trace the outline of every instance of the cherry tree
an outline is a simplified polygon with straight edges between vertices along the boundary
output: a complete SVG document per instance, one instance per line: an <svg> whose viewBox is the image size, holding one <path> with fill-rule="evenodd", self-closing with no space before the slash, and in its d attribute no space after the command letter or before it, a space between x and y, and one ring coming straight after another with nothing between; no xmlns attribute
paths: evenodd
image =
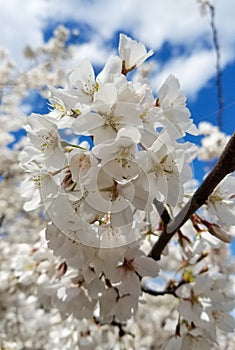
<svg viewBox="0 0 235 350"><path fill-rule="evenodd" d="M42 57L40 63L25 74L24 85L16 83L11 86L11 100L5 92L2 97L5 119L3 147L10 142L9 131L16 130L26 121L27 136L13 150L4 147L1 165L1 216L2 232L1 251L3 271L1 279L2 347L12 349L22 348L47 349L156 349L166 350L206 349L233 349L234 341L231 335L234 331L235 321L232 315L234 308L234 271L228 246L234 236L235 215L234 200L235 136L230 137L204 123L196 126L186 105L186 99L176 77L170 74L157 93L152 90L148 76L150 66L145 62L153 54L142 44L121 33L117 54L109 58L97 77L90 61L84 60L65 77L59 68L65 57L67 31L60 26L51 42L35 53L28 47L25 54L31 58ZM45 83L49 89L49 105L47 114L34 113L27 117L9 121L9 115L20 108L20 101L29 89L38 89L46 96ZM192 161L197 157L208 160L219 156L218 161L199 186L193 178ZM182 139L189 134L194 135L205 134L201 147ZM8 83L12 66L6 58L7 65L3 67ZM19 165L16 158L19 150Z"/></svg>

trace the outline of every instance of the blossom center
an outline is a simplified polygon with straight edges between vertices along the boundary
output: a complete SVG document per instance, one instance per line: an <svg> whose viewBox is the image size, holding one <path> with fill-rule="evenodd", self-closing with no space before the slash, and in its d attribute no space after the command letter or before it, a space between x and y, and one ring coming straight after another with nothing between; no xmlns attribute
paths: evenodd
<svg viewBox="0 0 235 350"><path fill-rule="evenodd" d="M58 137L53 135L50 131L49 133L45 135L41 135L40 137L42 138L43 142L41 146L41 150L44 151L48 149L53 149L57 147L58 143Z"/></svg>
<svg viewBox="0 0 235 350"><path fill-rule="evenodd" d="M79 158L78 159L78 168L81 169L86 169L91 167L91 163L89 155L85 154L81 154Z"/></svg>

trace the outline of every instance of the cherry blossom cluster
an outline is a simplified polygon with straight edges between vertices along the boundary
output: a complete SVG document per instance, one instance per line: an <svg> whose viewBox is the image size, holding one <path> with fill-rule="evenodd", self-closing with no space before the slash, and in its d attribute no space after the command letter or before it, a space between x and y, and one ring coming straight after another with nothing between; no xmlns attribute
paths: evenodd
<svg viewBox="0 0 235 350"><path fill-rule="evenodd" d="M55 89L51 87L51 105L54 109L46 115L30 115L27 128L29 141L21 156L21 165L33 175L24 194L30 198L24 208L32 209L44 204L54 224L73 239L85 244L106 248L110 245L122 245L136 240L141 229L133 225L135 213L142 212L148 214L152 211L152 202L155 197L167 205L175 207L182 201L184 194L184 184L193 176L189 165L195 154L195 145L176 141L187 133L197 133L196 128L190 118L190 113L185 104L185 98L175 77L170 76L160 88L157 100L148 84L133 83L126 78L126 74L144 61L153 53L147 52L143 44L138 43L121 34L119 46L119 56L111 56L100 74L95 79L94 70L88 60L82 61L78 67L71 72L65 89ZM81 136L89 136L91 142L78 143ZM66 133L76 141L68 143ZM114 237L110 242L110 236ZM59 210L62 205L63 211Z"/></svg>
<svg viewBox="0 0 235 350"><path fill-rule="evenodd" d="M222 132L217 126L213 126L213 125L207 122L201 122L198 127L199 129L200 134L204 135L201 147L199 151L199 159L206 160L212 160L219 157L229 139L229 136Z"/></svg>
<svg viewBox="0 0 235 350"><path fill-rule="evenodd" d="M136 313L145 288L143 284L147 277L157 278L160 270L169 270L171 262L179 273L164 284L165 292L176 298L173 336L163 349L187 349L196 342L203 349L210 349L220 329L226 332L232 331L235 325L230 313L233 308L233 294L226 293L232 283L220 268L214 268L208 256L207 250L221 247L221 242L231 242L233 236L222 228L234 224L234 195L230 192L235 180L232 175L226 177L211 195L201 213L193 216L178 233L177 244L165 249L163 261L158 263L148 255L164 224L161 214L154 204L154 200L161 204L173 215L179 211L190 194L189 183L192 178L191 162L198 155L195 144L181 140L187 134L197 135L198 131L186 106L186 99L176 78L172 74L167 78L155 96L146 79L132 80L132 71L140 67L154 52L146 50L145 46L121 34L117 56L111 56L101 72L96 76L90 62L86 58L69 74L65 88L50 87L49 110L46 115L32 114L27 119L28 141L20 155L20 165L28 174L21 187L25 201L24 210L45 208L48 224L45 233L48 246L61 261L56 275L46 274L42 283L41 294L43 304L51 303L57 307L64 318L70 315L80 320L93 318L97 324L115 324L121 326Z"/></svg>
<svg viewBox="0 0 235 350"><path fill-rule="evenodd" d="M68 237L73 241L68 255L64 247L61 252L61 257L72 258L72 246L79 257L74 267L79 270L79 275L68 278L72 284L83 286L87 291L79 296L77 286L59 293L60 297L64 304L79 297L82 307L77 309L82 316L91 316L98 299L101 319L111 320L115 317L119 320L126 320L137 308L138 298L141 294L140 279L145 276L154 277L158 275L157 263L145 255L140 249L137 240L146 235L148 218L153 210L152 202L155 197L160 201L174 208L183 200L185 183L192 175L189 164L195 154L195 147L189 143L181 143L176 140L187 133L197 133L196 128L190 118L190 113L185 104L185 98L175 77L170 76L160 88L157 100L153 95L150 87L146 84L134 83L128 80L126 75L152 55L152 51L147 52L143 45L121 34L119 45L119 56L111 56L100 74L95 78L94 71L89 61L85 60L69 74L66 89L51 89L51 111L46 115L31 115L28 119L28 130L29 141L21 155L21 166L31 175L22 185L25 197L30 199L25 205L25 209L34 209L43 204L53 224L47 228L48 239L59 241ZM90 136L92 145L87 142L79 143L80 135ZM67 133L75 139L71 142L61 136ZM79 247L91 253L79 252ZM116 250L116 258L113 252L114 247L121 248ZM107 249L112 249L109 257ZM112 306L104 310L110 302Z"/></svg>

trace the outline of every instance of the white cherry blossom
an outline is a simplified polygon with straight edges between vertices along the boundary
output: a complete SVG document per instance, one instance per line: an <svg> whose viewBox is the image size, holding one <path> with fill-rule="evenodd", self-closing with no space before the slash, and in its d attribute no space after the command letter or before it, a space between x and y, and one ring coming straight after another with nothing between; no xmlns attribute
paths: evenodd
<svg viewBox="0 0 235 350"><path fill-rule="evenodd" d="M184 137L186 132L193 135L197 135L198 133L197 129L190 118L190 112L186 105L186 99L180 87L178 80L171 74L164 82L159 90L157 104L162 110L163 117L161 121L163 125L173 137L177 138Z"/></svg>
<svg viewBox="0 0 235 350"><path fill-rule="evenodd" d="M159 272L158 264L150 258L146 257L142 251L138 249L138 245L127 249L124 256L123 262L117 266L116 271L113 273L111 281L115 283L121 281L121 283L118 287L119 292L120 296L125 295L131 295L136 297L142 294L140 281L140 277L148 276L149 277L156 277Z"/></svg>
<svg viewBox="0 0 235 350"><path fill-rule="evenodd" d="M208 199L207 206L208 211L213 217L218 218L221 223L225 225L235 225L235 205L234 207L235 199L235 176L231 175L227 175L220 183L209 197Z"/></svg>
<svg viewBox="0 0 235 350"><path fill-rule="evenodd" d="M118 131L116 138L113 142L109 142L97 145L92 149L92 153L101 161L100 165L105 172L110 175L115 179L119 181L128 180L137 176L139 172L138 159L138 144L140 141L141 135L137 128L127 126L126 128L123 128Z"/></svg>
<svg viewBox="0 0 235 350"><path fill-rule="evenodd" d="M93 135L95 144L101 143L107 140L112 140L116 137L118 130L122 128L126 125L138 126L142 123L139 117L141 113L141 106L134 103L123 102L118 99L118 92L116 86L110 82L101 87L94 97L94 101L92 111L83 115L76 119L73 125L74 132L78 134Z"/></svg>
<svg viewBox="0 0 235 350"><path fill-rule="evenodd" d="M167 134L165 133L155 141L151 147L145 151L142 152L140 156L140 163L145 172L145 173L142 179L143 187L148 190L151 194L159 200L174 206L183 199L183 184L190 178L191 174L187 159L184 152L184 147L177 146L178 150L176 151L174 144L169 139Z"/></svg>
<svg viewBox="0 0 235 350"><path fill-rule="evenodd" d="M49 117L47 118L40 115L34 115L34 114L28 117L28 125L26 128L30 140L32 145L43 153L45 158L45 165L49 167L57 167L62 168L65 164L65 158L63 150L60 142L60 138L56 124L51 121Z"/></svg>
<svg viewBox="0 0 235 350"><path fill-rule="evenodd" d="M153 53L153 49L148 52L143 44L138 42L123 34L120 34L119 47L118 49L120 57L121 58L124 72L125 73L133 69L142 63L149 57L154 54Z"/></svg>
<svg viewBox="0 0 235 350"><path fill-rule="evenodd" d="M93 97L95 92L98 91L98 87L99 87L95 80L95 76L93 68L89 60L88 59L84 59L84 60L80 62L79 66L70 73L68 77L68 82L67 89L70 93L72 96L76 96L78 101L81 103L85 103L89 104L93 101Z"/></svg>

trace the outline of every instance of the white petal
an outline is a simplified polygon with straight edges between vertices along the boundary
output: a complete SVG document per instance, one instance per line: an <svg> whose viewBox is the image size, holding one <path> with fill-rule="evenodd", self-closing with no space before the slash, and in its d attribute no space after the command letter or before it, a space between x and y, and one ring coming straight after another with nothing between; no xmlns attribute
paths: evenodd
<svg viewBox="0 0 235 350"><path fill-rule="evenodd" d="M121 295L129 294L137 297L137 296L141 295L141 285L139 277L137 276L135 272L132 271L128 272L127 270L126 274L125 274L121 284L120 287L118 287L120 294Z"/></svg>
<svg viewBox="0 0 235 350"><path fill-rule="evenodd" d="M104 125L104 120L100 115L96 113L89 112L85 114L78 117L73 124L73 131L77 134L92 135L95 128L100 127Z"/></svg>
<svg viewBox="0 0 235 350"><path fill-rule="evenodd" d="M140 276L144 276L155 277L159 274L159 270L158 263L154 260L152 258L148 258L148 257L143 256L138 258L137 257L134 261L134 265L136 270L140 275Z"/></svg>
<svg viewBox="0 0 235 350"><path fill-rule="evenodd" d="M127 137L131 139L134 143L139 143L140 141L141 135L138 129L134 127L128 126L124 127L126 128L122 128L118 131L117 138L122 137Z"/></svg>
<svg viewBox="0 0 235 350"><path fill-rule="evenodd" d="M133 217L132 212L129 206L127 206L124 210L111 212L111 223L113 227L119 227L121 228L122 226L131 225L133 220Z"/></svg>

